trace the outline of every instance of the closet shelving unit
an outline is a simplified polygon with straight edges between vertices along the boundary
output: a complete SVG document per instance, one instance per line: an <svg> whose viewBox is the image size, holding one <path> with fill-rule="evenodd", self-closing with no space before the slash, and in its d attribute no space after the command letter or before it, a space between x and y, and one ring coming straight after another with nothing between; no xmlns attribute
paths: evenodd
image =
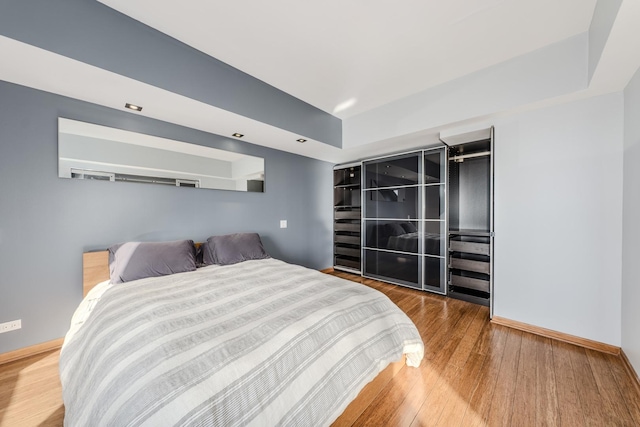
<svg viewBox="0 0 640 427"><path fill-rule="evenodd" d="M335 166L333 174L334 192L334 268L340 270L361 274L361 166L359 162L351 164Z"/></svg>
<svg viewBox="0 0 640 427"><path fill-rule="evenodd" d="M492 157L493 147L493 130L486 139L449 146L449 229L448 296L488 306L491 301L493 269L493 161Z"/></svg>

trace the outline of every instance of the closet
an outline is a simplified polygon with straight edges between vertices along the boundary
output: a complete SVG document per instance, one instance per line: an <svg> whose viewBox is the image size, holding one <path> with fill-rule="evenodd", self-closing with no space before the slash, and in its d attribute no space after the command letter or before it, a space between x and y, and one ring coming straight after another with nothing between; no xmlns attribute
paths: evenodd
<svg viewBox="0 0 640 427"><path fill-rule="evenodd" d="M335 167L333 172L334 194L334 268L336 269L361 274L361 166L359 162Z"/></svg>
<svg viewBox="0 0 640 427"><path fill-rule="evenodd" d="M448 273L448 296L484 305L490 306L492 285L493 235L493 145L492 130L489 130L484 139L452 145L448 148L449 217L448 226L449 250Z"/></svg>
<svg viewBox="0 0 640 427"><path fill-rule="evenodd" d="M337 166L334 171L334 268L361 273L362 276L489 306L492 300L494 235L493 224L493 128L448 136L440 134L442 145L389 156L365 160L361 163Z"/></svg>

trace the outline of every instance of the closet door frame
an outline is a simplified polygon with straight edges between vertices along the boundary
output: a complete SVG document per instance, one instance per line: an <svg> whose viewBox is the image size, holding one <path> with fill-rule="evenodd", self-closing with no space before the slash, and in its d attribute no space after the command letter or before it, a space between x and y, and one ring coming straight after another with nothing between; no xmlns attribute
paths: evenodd
<svg viewBox="0 0 640 427"><path fill-rule="evenodd" d="M446 295L448 286L447 271L449 253L447 244L448 234L448 161L446 144L433 147L399 153L367 159L362 162L361 177L362 206L361 243L362 276L410 288L439 294ZM372 218L366 207L366 202L370 192L375 190L367 187L367 166L368 162L382 161L412 154L418 156L418 181L417 185L418 191L418 206L419 212L416 219L407 219L418 223L418 240L417 244L418 250L416 254L418 263L418 280L417 287L396 279L367 272L366 266L367 262L366 250L373 250L366 245L367 234L367 223L377 218ZM439 246L440 256L426 255L425 241L426 223L439 223L439 229L440 239L444 239L444 246L441 242ZM426 195L427 188L436 186L440 188L439 196L440 208L443 212L439 219L426 219L426 210L427 206ZM425 183L425 155L440 152L440 181L436 183ZM440 259L439 274L439 287L426 286L426 263L427 259ZM403 255L409 255L401 251L379 250L377 252L396 252ZM392 220L404 220L398 218Z"/></svg>
<svg viewBox="0 0 640 427"><path fill-rule="evenodd" d="M436 222L440 224L440 238L445 241L443 250L440 243L441 253L439 257L427 255L424 246L423 248L425 238L421 237L419 243L422 268L422 290L442 295L446 295L448 286L448 265L449 261L448 240L448 151L446 146L436 146L438 147L427 148L422 150L421 162L422 172L420 176L422 199L420 226L420 233L423 237L426 232L425 227L428 222ZM442 189L443 194L440 194L440 202L445 206L440 206L444 213L441 220L432 220L426 218L427 199L426 194L427 187L431 187L436 185ZM439 184L427 184L424 180L425 173L424 168L427 153L433 153L441 151L440 159L441 163L441 176ZM428 258L434 259L436 258L440 259L440 286L437 288L426 284L427 280L426 275L426 262Z"/></svg>
<svg viewBox="0 0 640 427"><path fill-rule="evenodd" d="M495 274L494 267L494 260L495 256L494 245L495 234L494 225L494 190L495 168L495 151L494 147L495 129L492 125L490 131L490 148L491 152L490 163L490 200L489 204L490 208L490 280L490 291L489 302L490 318L493 318L494 312L494 278Z"/></svg>

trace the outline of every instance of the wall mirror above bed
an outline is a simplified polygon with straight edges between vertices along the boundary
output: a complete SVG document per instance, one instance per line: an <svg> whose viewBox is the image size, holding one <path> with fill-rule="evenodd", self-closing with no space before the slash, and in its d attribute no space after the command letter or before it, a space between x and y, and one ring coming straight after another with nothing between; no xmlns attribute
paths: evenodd
<svg viewBox="0 0 640 427"><path fill-rule="evenodd" d="M58 118L58 135L59 177L66 178L149 183L185 187L257 192L264 192L264 159L242 154L99 125L62 118Z"/></svg>

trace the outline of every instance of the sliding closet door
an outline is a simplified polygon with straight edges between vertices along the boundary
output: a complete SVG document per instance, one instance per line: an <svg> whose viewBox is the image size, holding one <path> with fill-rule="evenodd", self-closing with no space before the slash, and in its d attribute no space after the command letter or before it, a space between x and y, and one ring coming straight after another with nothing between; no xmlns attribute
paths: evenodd
<svg viewBox="0 0 640 427"><path fill-rule="evenodd" d="M437 148L363 162L363 276L370 277L422 290L445 293L446 259L446 171L447 165L445 149Z"/></svg>
<svg viewBox="0 0 640 427"><path fill-rule="evenodd" d="M421 151L407 154L368 161L363 163L364 172L363 187L363 211L364 251L363 274L368 277L380 279L385 281L415 288L422 289L422 274L421 243L419 236L422 200L421 183L422 166Z"/></svg>

